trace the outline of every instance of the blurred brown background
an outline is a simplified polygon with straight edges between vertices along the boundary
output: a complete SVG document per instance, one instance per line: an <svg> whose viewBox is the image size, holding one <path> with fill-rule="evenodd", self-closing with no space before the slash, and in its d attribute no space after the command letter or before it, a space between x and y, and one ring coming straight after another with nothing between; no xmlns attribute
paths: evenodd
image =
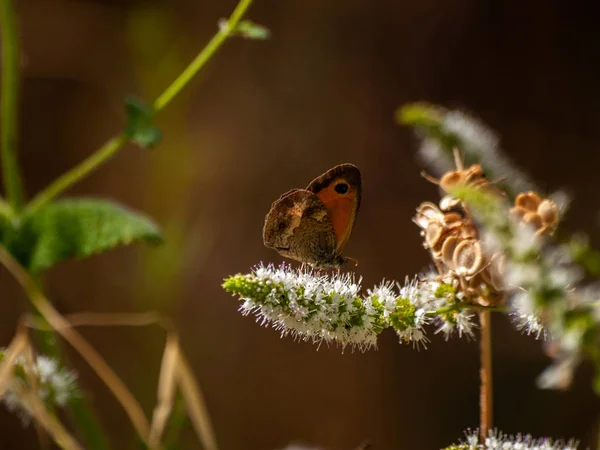
<svg viewBox="0 0 600 450"><path fill-rule="evenodd" d="M168 242L162 249L124 248L88 260L63 263L46 277L49 292L60 311L141 311L155 308L173 316L181 329L182 343L203 386L221 449L278 449L293 441L318 445L330 450L349 450L368 437L376 450L441 448L460 438L464 429L478 426L478 356L476 343L456 339L446 343L436 335L427 351L415 351L387 331L381 336L379 350L364 354L296 342L239 315L236 302L219 287L225 275L246 271L259 261L280 262L279 256L263 247L261 232L264 217L272 201L289 188L301 187L336 163L353 162L363 170L364 200L346 254L357 258L365 289L385 278L402 280L429 263L411 216L420 201L437 199L436 189L420 178L412 132L393 124L394 108L408 101L423 100L464 109L480 117L501 135L503 148L546 189L567 188L575 197L565 226L586 231L598 243L600 104L600 3L593 1L444 1L256 0L249 17L273 31L267 42L237 40L227 43L210 65L158 119L166 137L157 149L147 152L129 145L112 161L70 191L69 195L106 196L152 215L164 227ZM20 157L30 196L92 152L124 125L123 98L131 92L150 100L157 96L215 33L217 20L229 14L236 2L208 0L135 1L131 0L22 0L17 2L24 57ZM536 390L534 380L547 363L538 342L515 331L504 317L494 318L496 425L503 430L581 439L583 448L594 447L600 405L590 388L590 369L580 369L574 389L561 393ZM83 329L151 413L163 342L161 330L153 329ZM135 449L133 430L117 402L75 353L71 357L109 432L114 449ZM7 344L18 316L28 308L22 293L8 274L1 272L0 344ZM0 408L0 449L36 449L35 431L21 427L19 419ZM189 428L182 435L183 448L199 448Z"/></svg>

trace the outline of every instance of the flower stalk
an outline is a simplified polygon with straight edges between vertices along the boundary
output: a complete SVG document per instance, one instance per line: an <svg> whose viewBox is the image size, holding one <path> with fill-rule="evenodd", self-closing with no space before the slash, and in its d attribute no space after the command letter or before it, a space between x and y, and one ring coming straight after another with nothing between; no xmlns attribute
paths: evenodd
<svg viewBox="0 0 600 450"><path fill-rule="evenodd" d="M491 313L488 311L483 311L479 313L480 325L480 426L479 430L481 442L484 442L493 426L493 389L492 366L492 343L491 320Z"/></svg>
<svg viewBox="0 0 600 450"><path fill-rule="evenodd" d="M241 0L224 26L220 26L218 31L203 49L189 65L165 90L154 102L152 106L152 114L156 114L165 108L207 63L228 38L234 35L236 27L254 0ZM127 144L128 140L124 131L108 141L99 149L79 164L59 177L33 198L27 207L27 211L31 213L48 203L75 184L87 176L106 162Z"/></svg>

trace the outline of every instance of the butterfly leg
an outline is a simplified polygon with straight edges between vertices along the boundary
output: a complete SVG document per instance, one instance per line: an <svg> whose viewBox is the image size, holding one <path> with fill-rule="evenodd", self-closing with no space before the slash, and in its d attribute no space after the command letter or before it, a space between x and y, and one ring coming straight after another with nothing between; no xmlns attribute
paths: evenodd
<svg viewBox="0 0 600 450"><path fill-rule="evenodd" d="M359 265L359 261L356 259L351 257L347 257L346 255L345 260L346 260L350 261L354 263L354 267L357 267Z"/></svg>

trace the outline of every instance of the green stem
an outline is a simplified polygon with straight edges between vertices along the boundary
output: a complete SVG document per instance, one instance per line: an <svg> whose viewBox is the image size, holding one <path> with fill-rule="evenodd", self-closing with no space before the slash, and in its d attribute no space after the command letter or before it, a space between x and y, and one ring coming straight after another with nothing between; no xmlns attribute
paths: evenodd
<svg viewBox="0 0 600 450"><path fill-rule="evenodd" d="M153 105L154 112L159 112L180 92L215 53L234 30L253 0L241 0L224 26L221 26L219 30L200 53L196 57L192 62L181 74L156 100Z"/></svg>
<svg viewBox="0 0 600 450"><path fill-rule="evenodd" d="M19 71L19 45L17 37L17 31L16 18L11 0L0 0L0 31L2 43L2 78L0 88L0 134L1 154L4 188L13 215L18 214L22 209L24 202L24 194L17 157L18 127Z"/></svg>
<svg viewBox="0 0 600 450"><path fill-rule="evenodd" d="M443 307L437 310L425 313L429 316L436 316L445 314L453 312L459 312L465 310L469 310L483 312L506 312L508 308L501 306L486 306L471 304L466 304L459 303L452 305Z"/></svg>
<svg viewBox="0 0 600 450"><path fill-rule="evenodd" d="M127 139L123 133L106 142L102 147L78 165L58 178L32 200L27 207L27 212L31 213L48 203L54 198L74 184L85 177L111 157L127 143Z"/></svg>
<svg viewBox="0 0 600 450"><path fill-rule="evenodd" d="M233 32L241 19L251 4L253 0L240 0L237 6L228 20L190 64L160 96L153 102L153 112L158 113L168 105L173 99L192 79L205 65ZM33 212L46 204L76 183L88 175L104 163L127 143L127 137L122 133L107 142L97 151L78 165L58 178L35 197L27 207L27 212Z"/></svg>

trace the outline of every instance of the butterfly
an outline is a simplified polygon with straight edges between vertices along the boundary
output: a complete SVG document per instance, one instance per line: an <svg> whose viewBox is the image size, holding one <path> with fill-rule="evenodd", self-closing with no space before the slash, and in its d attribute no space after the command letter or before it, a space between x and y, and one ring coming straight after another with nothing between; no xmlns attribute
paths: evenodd
<svg viewBox="0 0 600 450"><path fill-rule="evenodd" d="M264 246L274 249L283 256L319 268L336 268L349 259L341 255L350 237L361 202L361 174L358 168L351 164L339 164L315 179L304 189L294 189L284 194L274 202L265 219L263 231Z"/></svg>

